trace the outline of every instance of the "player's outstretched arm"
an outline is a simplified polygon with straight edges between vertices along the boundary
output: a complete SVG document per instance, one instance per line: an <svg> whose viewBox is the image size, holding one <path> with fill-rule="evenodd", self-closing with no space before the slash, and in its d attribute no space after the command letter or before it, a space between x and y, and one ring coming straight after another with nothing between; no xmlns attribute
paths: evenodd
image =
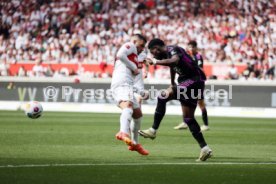
<svg viewBox="0 0 276 184"><path fill-rule="evenodd" d="M177 64L180 59L178 55L173 55L171 58L167 59L159 60L153 59L150 61L148 62L151 64L157 65L170 66L174 64Z"/></svg>

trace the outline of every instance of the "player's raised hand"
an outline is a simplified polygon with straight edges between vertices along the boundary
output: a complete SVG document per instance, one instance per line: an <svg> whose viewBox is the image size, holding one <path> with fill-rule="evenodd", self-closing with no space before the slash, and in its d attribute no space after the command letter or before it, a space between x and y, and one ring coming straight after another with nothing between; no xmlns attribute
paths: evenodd
<svg viewBox="0 0 276 184"><path fill-rule="evenodd" d="M152 65L156 65L157 64L157 60L154 58L147 58L146 60L148 64Z"/></svg>
<svg viewBox="0 0 276 184"><path fill-rule="evenodd" d="M137 75L140 73L138 69L137 69L133 71L132 70L132 74L136 76Z"/></svg>

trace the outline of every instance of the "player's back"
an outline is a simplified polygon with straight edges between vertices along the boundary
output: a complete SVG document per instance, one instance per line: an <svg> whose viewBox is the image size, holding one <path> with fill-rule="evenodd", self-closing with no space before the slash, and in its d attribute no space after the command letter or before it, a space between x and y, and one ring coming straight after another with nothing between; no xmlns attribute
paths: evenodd
<svg viewBox="0 0 276 184"><path fill-rule="evenodd" d="M173 70L179 75L178 80L179 84L180 83L188 79L199 80L206 80L206 76L205 75L199 67L194 61L192 57L181 47L177 46L167 46L167 49L169 53L169 57L171 57L174 55L178 55L178 56L180 59L178 63L176 65L172 66Z"/></svg>
<svg viewBox="0 0 276 184"><path fill-rule="evenodd" d="M133 85L134 83L134 76L132 73L131 69L127 67L127 66L124 62L117 58L116 59L114 65L114 69L113 71L111 87L113 87L119 85ZM136 65L138 65L137 58L137 50L135 46L132 42L128 42L124 44L123 44L119 50L118 53L122 53L126 55L128 59Z"/></svg>

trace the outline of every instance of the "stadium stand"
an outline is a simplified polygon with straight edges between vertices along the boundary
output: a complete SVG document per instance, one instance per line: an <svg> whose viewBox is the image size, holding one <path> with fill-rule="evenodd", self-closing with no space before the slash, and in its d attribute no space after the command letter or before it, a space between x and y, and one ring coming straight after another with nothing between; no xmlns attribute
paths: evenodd
<svg viewBox="0 0 276 184"><path fill-rule="evenodd" d="M129 39L129 35L136 33L142 33L150 39L156 37L163 39L169 44L178 44L185 47L189 40L196 40L206 63L204 69L209 78L214 78L249 80L275 80L276 27L275 1L259 0L200 0L195 1L185 0L142 0L138 1L130 0L123 1L115 0L81 0L77 1L49 0L10 0L12 1L0 1L0 76L61 76L78 75L90 78L111 78L114 56L120 44ZM167 68L152 68L150 77L167 78Z"/></svg>

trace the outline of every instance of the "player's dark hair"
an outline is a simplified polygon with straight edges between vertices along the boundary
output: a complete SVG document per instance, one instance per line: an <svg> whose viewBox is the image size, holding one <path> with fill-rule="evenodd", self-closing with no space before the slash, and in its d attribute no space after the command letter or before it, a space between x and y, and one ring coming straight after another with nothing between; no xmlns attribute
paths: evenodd
<svg viewBox="0 0 276 184"><path fill-rule="evenodd" d="M146 37L141 34L136 34L132 35L135 36L139 38L139 39L145 41L143 42L147 43L147 41Z"/></svg>
<svg viewBox="0 0 276 184"><path fill-rule="evenodd" d="M192 40L190 41L189 41L188 45L190 45L195 48L196 46L197 48L197 42L193 40Z"/></svg>
<svg viewBox="0 0 276 184"><path fill-rule="evenodd" d="M154 47L155 46L165 46L165 45L164 41L158 38L155 38L151 40L148 45L148 49L150 49Z"/></svg>

